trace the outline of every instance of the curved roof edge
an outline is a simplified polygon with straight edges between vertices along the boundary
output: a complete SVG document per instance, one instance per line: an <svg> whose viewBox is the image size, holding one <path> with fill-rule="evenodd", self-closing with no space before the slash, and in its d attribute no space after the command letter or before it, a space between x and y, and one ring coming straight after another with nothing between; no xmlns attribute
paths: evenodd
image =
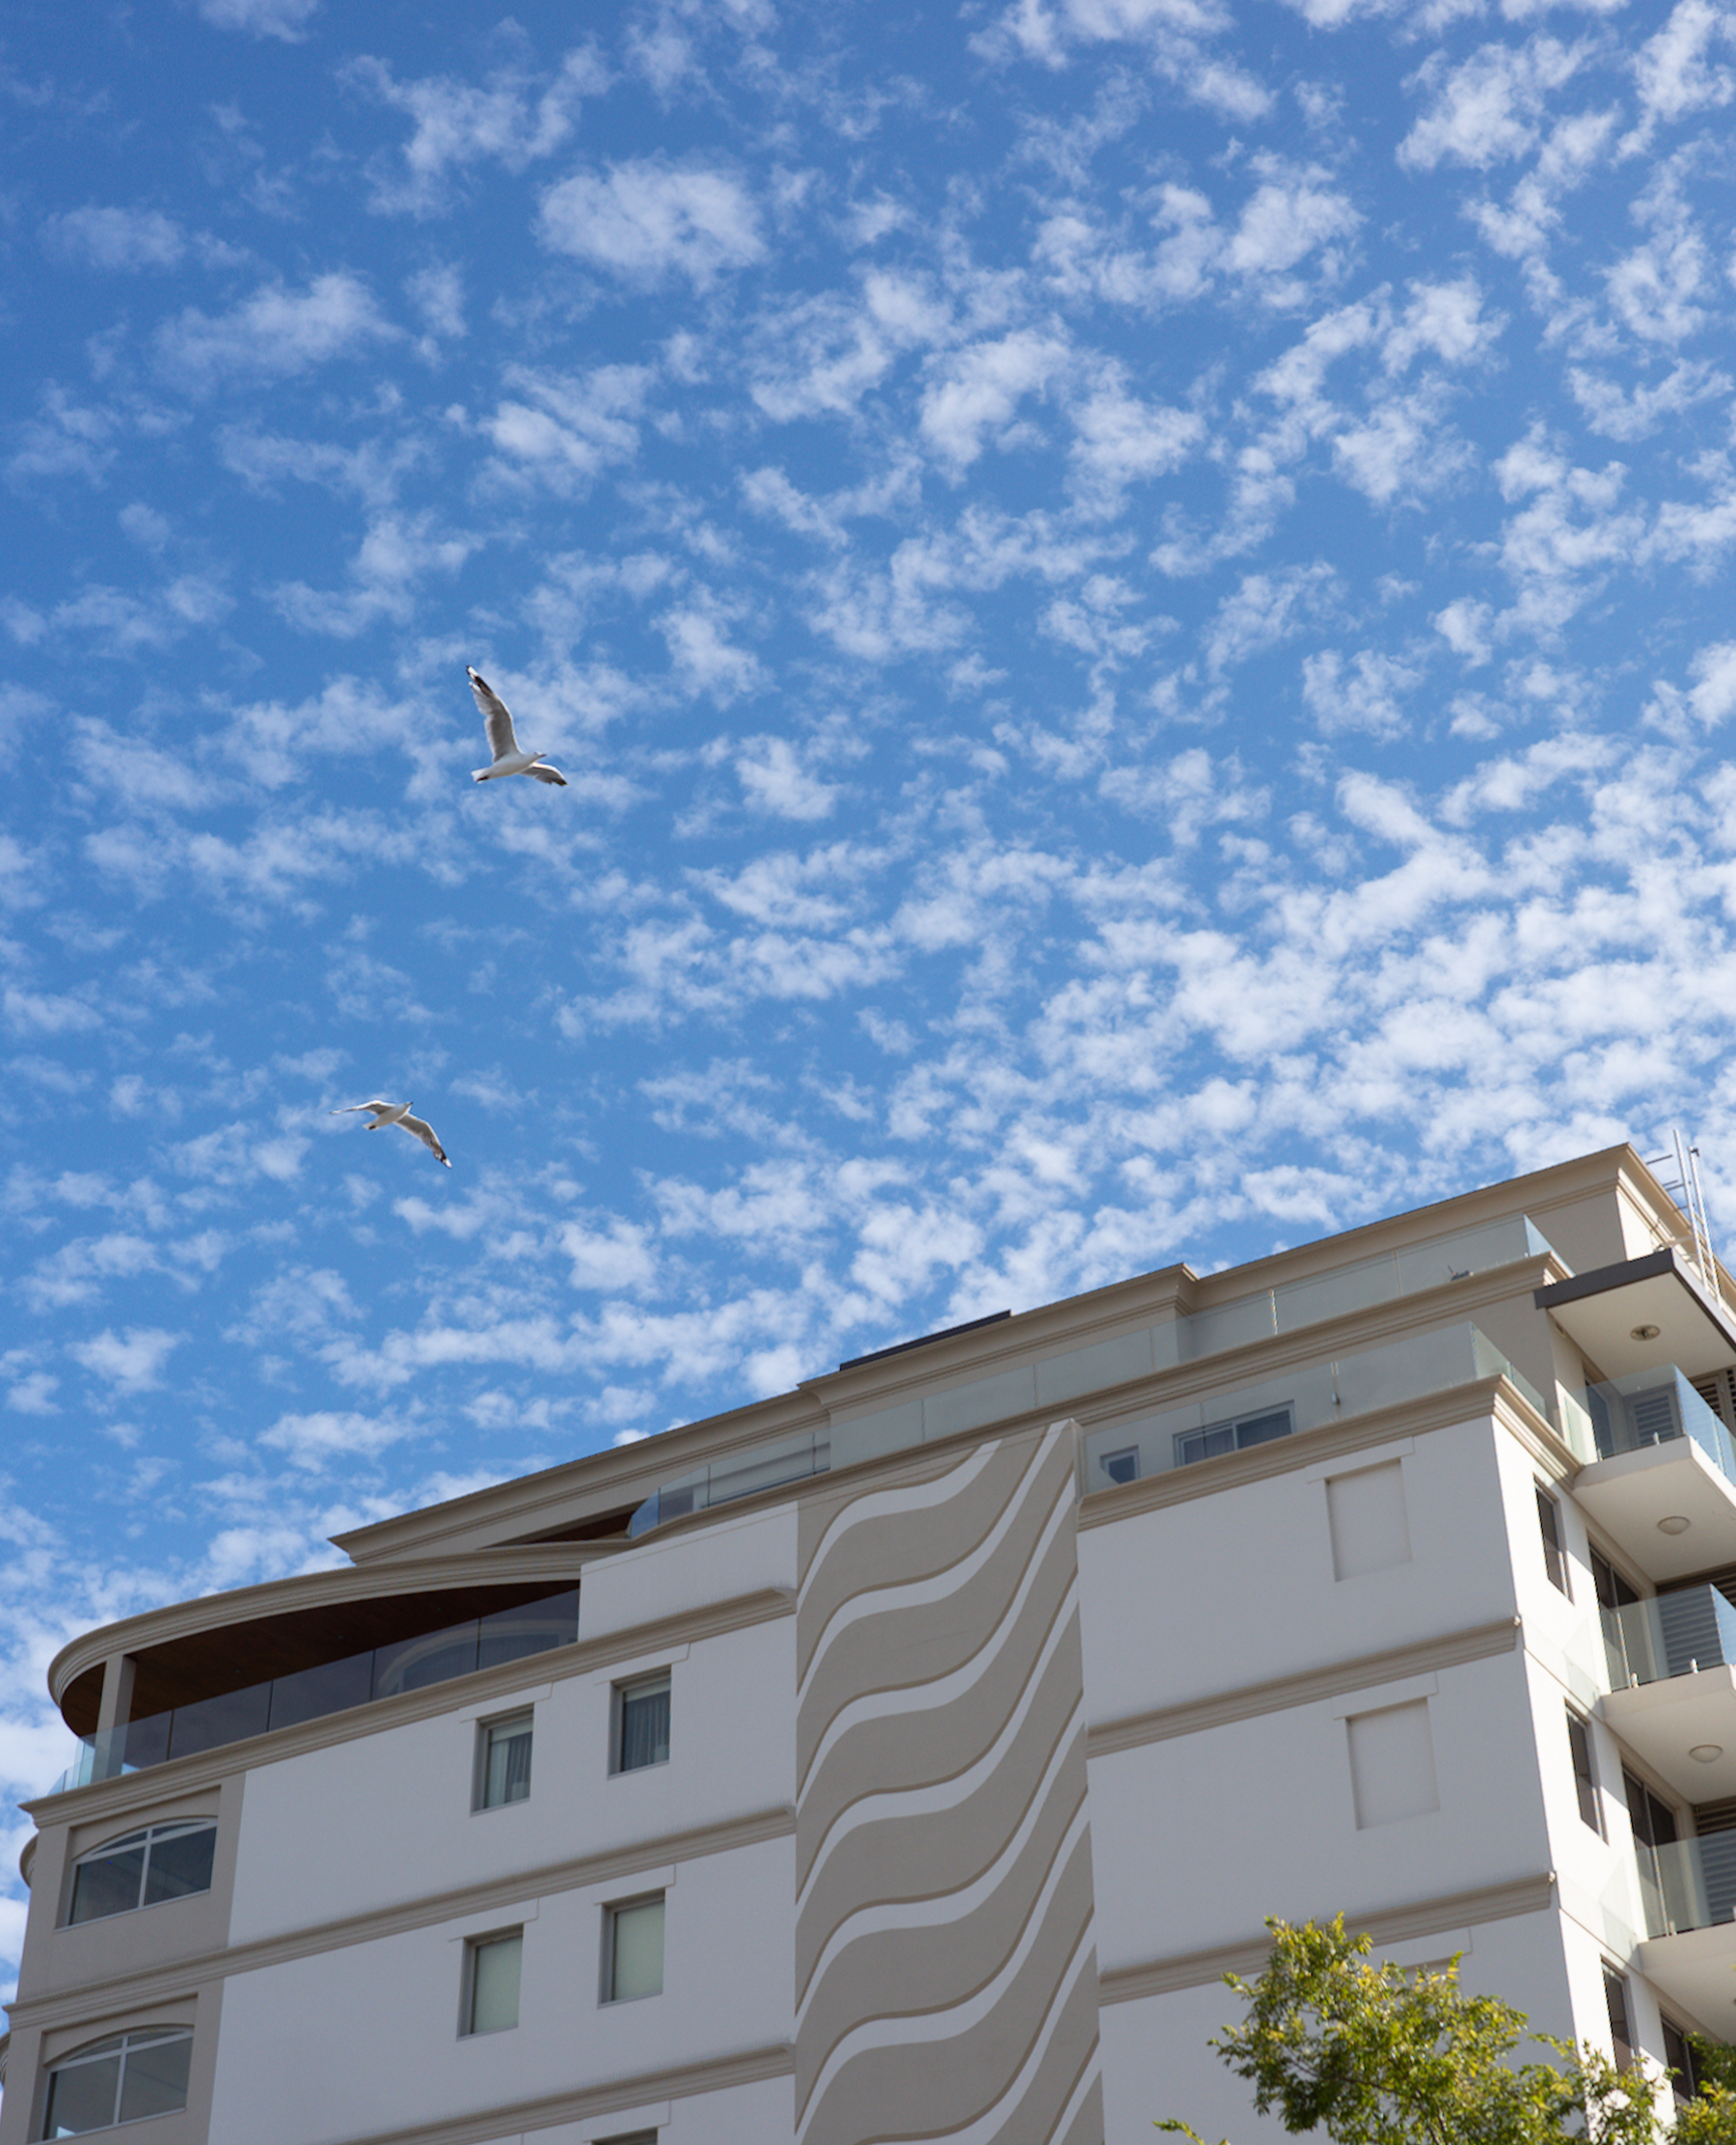
<svg viewBox="0 0 1736 2145"><path fill-rule="evenodd" d="M219 1628L295 1611L359 1600L442 1590L495 1582L505 1584L576 1578L585 1563L617 1553L615 1543L526 1544L312 1572L161 1607L82 1634L58 1652L47 1668L48 1688L58 1707L74 1681L114 1654L135 1652Z"/></svg>

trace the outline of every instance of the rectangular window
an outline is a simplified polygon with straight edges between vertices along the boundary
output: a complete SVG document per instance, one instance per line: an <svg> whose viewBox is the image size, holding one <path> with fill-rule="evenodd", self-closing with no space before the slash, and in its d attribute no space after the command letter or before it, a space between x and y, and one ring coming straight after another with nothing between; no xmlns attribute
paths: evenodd
<svg viewBox="0 0 1736 2145"><path fill-rule="evenodd" d="M669 1752L670 1704L671 1678L667 1671L616 1687L617 1713L613 1770L622 1773L666 1762Z"/></svg>
<svg viewBox="0 0 1736 2145"><path fill-rule="evenodd" d="M1288 1436L1292 1428L1292 1411L1288 1405L1266 1410L1187 1432L1177 1433L1175 1440L1176 1466L1183 1466Z"/></svg>
<svg viewBox="0 0 1736 2145"><path fill-rule="evenodd" d="M1102 1473L1110 1482L1118 1485L1130 1483L1139 1478L1139 1453L1137 1446L1100 1454L1099 1465Z"/></svg>
<svg viewBox="0 0 1736 2145"><path fill-rule="evenodd" d="M1686 2032L1664 2015L1661 2020L1666 2063L1678 2104L1694 2098L1698 2089L1693 2047Z"/></svg>
<svg viewBox="0 0 1736 2145"><path fill-rule="evenodd" d="M1606 1836L1594 1767L1588 1723L1569 1707L1566 1716L1569 1743L1580 1813L1585 1823L1602 1836Z"/></svg>
<svg viewBox="0 0 1736 2145"><path fill-rule="evenodd" d="M530 1790L533 1715L529 1708L480 1725L478 1732L477 1772L474 1808L491 1808L526 1800Z"/></svg>
<svg viewBox="0 0 1736 2145"><path fill-rule="evenodd" d="M1553 1585L1571 1599L1568 1565L1561 1539L1560 1508L1554 1497L1539 1484L1534 1489L1546 1571Z"/></svg>
<svg viewBox="0 0 1736 2145"><path fill-rule="evenodd" d="M665 1897L662 1893L614 1905L605 1911L605 1949L604 2002L627 2001L662 1994L664 1978Z"/></svg>
<svg viewBox="0 0 1736 2145"><path fill-rule="evenodd" d="M1610 2029L1614 2061L1617 2068L1623 2071L1633 2067L1634 2050L1627 1984L1623 1975L1606 1964L1603 1971Z"/></svg>
<svg viewBox="0 0 1736 2145"><path fill-rule="evenodd" d="M516 2027L518 2021L523 1941L523 1928L469 1941L466 1947L462 2033L474 2035Z"/></svg>

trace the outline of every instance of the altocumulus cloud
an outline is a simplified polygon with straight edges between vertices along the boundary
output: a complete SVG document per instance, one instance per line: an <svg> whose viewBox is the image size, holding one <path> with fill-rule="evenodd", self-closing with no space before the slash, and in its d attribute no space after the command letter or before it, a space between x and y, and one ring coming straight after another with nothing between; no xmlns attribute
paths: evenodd
<svg viewBox="0 0 1736 2145"><path fill-rule="evenodd" d="M754 263L765 254L754 204L743 182L721 167L635 159L611 164L603 173L582 172L553 187L544 198L540 218L541 234L550 248L578 257L632 284L655 283L679 274L703 289L726 271Z"/></svg>
<svg viewBox="0 0 1736 2145"><path fill-rule="evenodd" d="M228 312L213 316L192 307L158 330L155 348L160 368L178 383L196 390L212 388L228 376L281 377L297 373L359 347L389 339L400 333L383 318L367 286L355 276L339 271L317 276L300 293L272 282Z"/></svg>

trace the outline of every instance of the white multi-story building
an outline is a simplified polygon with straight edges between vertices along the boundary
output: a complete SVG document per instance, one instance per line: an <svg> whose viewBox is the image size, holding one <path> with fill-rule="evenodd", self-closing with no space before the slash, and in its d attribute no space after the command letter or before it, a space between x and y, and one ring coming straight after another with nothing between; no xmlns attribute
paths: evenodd
<svg viewBox="0 0 1736 2145"><path fill-rule="evenodd" d="M1726 1278L1636 1153L1621 1147L1206 1278L1181 1265L859 1360L779 1398L346 1535L348 1567L172 1607L89 1634L53 1663L51 1688L83 1751L69 1779L33 1803L30 1924L9 2047L2 2145L137 2122L139 2145L779 2145L920 2139L1133 2145L1160 2113L1249 2140L1262 2130L1206 2043L1237 2010L1220 1976L1260 1965L1264 1918L1345 1914L1402 1963L1462 1957L1467 1985L1509 1996L1542 2027L1680 2067L1686 2030L1736 2035L1736 1324Z"/></svg>

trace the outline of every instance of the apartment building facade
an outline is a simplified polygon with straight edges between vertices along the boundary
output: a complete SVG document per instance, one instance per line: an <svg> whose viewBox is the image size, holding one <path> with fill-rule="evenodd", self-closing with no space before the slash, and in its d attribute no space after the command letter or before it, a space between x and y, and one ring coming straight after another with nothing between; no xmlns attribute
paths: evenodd
<svg viewBox="0 0 1736 2145"><path fill-rule="evenodd" d="M1133 2141L1167 2112L1243 2142L1265 2132L1206 2042L1236 2010L1220 1977L1260 1966L1264 1917L1344 1914L1405 1964L1462 1956L1464 1980L1622 2058L1685 2072L1688 2031L1736 2039L1736 1290L1638 1154L1621 1147L1205 1278L1180 1265L859 1360L776 1398L342 1536L347 1567L159 1610L80 1638L49 1671L80 1759L32 1809L28 1939L9 2042L0 2145L127 2126L142 2145L863 2145L884 2139Z"/></svg>

